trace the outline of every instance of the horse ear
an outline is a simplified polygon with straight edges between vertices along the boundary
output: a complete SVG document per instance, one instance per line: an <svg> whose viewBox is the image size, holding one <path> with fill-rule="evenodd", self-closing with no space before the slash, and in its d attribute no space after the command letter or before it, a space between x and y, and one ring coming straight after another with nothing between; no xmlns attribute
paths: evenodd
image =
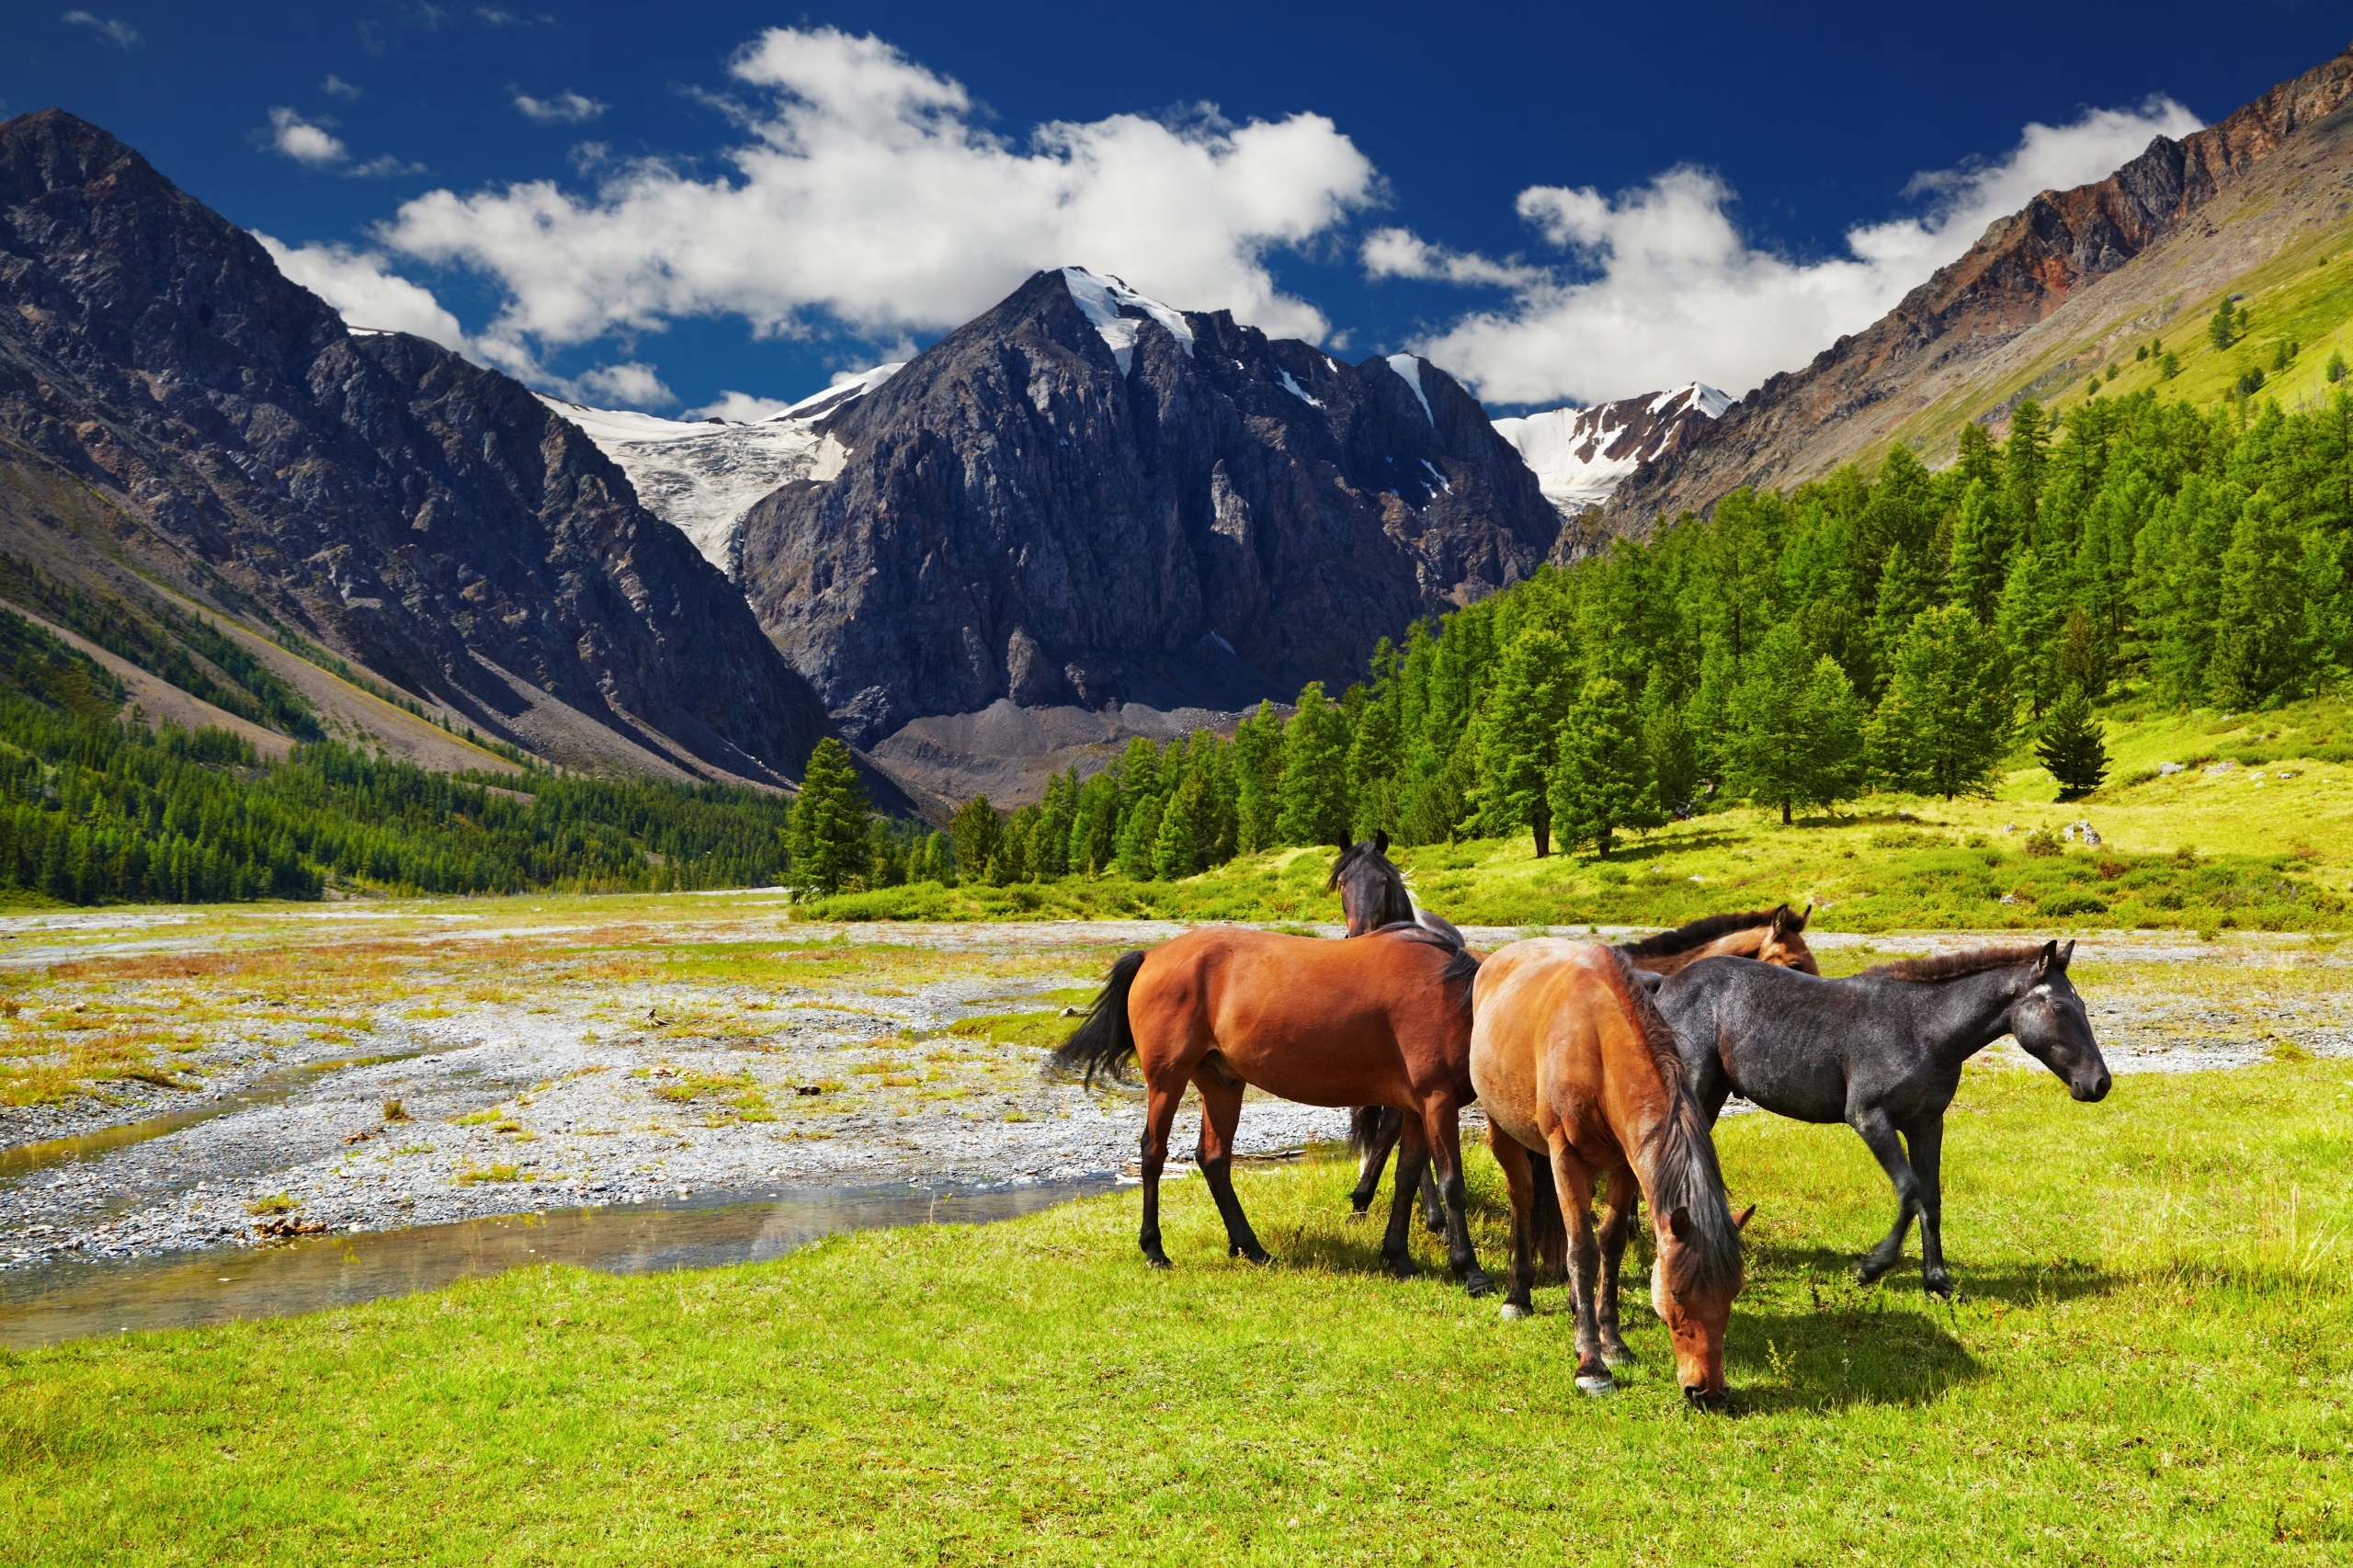
<svg viewBox="0 0 2353 1568"><path fill-rule="evenodd" d="M1677 1241L1687 1240L1692 1232L1693 1225L1687 1205L1678 1205L1673 1211L1669 1219L1669 1230Z"/></svg>
<svg viewBox="0 0 2353 1568"><path fill-rule="evenodd" d="M1799 918L1795 929L1801 932L1804 930L1810 922L1811 916L1816 907L1813 900L1810 899L1805 911Z"/></svg>
<svg viewBox="0 0 2353 1568"><path fill-rule="evenodd" d="M1757 1208L1752 1203L1734 1219L1735 1231L1742 1231L1753 1217Z"/></svg>
<svg viewBox="0 0 2353 1568"><path fill-rule="evenodd" d="M2036 976L2040 977L2063 969L2064 960L2060 956L2058 942L2055 939L2046 942L2036 964Z"/></svg>
<svg viewBox="0 0 2353 1568"><path fill-rule="evenodd" d="M1389 836L1384 829L1377 829L1374 840L1374 846L1376 852L1385 856L1390 844Z"/></svg>
<svg viewBox="0 0 2353 1568"><path fill-rule="evenodd" d="M2059 971L2063 973L2072 959L2076 944L2074 939L2070 939L2058 955L2055 967Z"/></svg>

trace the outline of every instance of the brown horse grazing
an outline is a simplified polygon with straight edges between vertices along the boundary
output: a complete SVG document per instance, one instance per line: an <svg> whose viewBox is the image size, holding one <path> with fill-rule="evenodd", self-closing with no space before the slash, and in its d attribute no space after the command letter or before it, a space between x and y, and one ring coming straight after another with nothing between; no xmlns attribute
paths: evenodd
<svg viewBox="0 0 2353 1568"><path fill-rule="evenodd" d="M1785 903L1773 909L1708 916L1634 942L1618 945L1618 949L1640 971L1664 978L1705 957L1737 956L1818 976L1820 968L1802 936L1814 908L1810 902L1804 914L1796 914Z"/></svg>
<svg viewBox="0 0 2353 1568"><path fill-rule="evenodd" d="M1119 1077L1132 1056L1149 1091L1142 1149L1143 1214L1139 1244L1152 1266L1167 1267L1158 1223L1158 1187L1172 1126L1188 1081L1203 1101L1199 1163L1227 1228L1230 1254L1262 1262L1268 1258L1241 1209L1231 1181L1231 1150L1245 1085L1310 1106L1392 1106L1407 1114L1399 1186L1381 1254L1401 1278L1416 1272L1407 1250L1411 1196L1425 1164L1436 1158L1450 1265L1476 1297L1493 1290L1468 1237L1460 1158L1459 1112L1470 1098L1470 985L1478 958L1415 926L1398 926L1359 940L1334 942L1233 926L1198 928L1154 950L1122 955L1084 1022L1049 1060L1049 1072Z"/></svg>
<svg viewBox="0 0 2353 1568"><path fill-rule="evenodd" d="M1579 1388L1598 1394L1615 1386L1608 1368L1631 1359L1618 1324L1619 1269L1640 1196L1659 1220L1653 1303L1673 1338L1679 1384L1693 1405L1721 1409L1725 1403L1722 1347L1730 1310L1743 1282L1739 1232L1749 1215L1732 1216L1704 1115L1686 1084L1675 1038L1622 955L1602 946L1544 938L1507 945L1484 962L1475 981L1471 1068L1513 1209L1514 1256L1503 1315L1519 1318L1529 1312L1537 1222L1529 1153L1548 1153L1561 1210L1570 1218ZM1596 1176L1606 1176L1608 1212L1597 1237L1591 1212Z"/></svg>

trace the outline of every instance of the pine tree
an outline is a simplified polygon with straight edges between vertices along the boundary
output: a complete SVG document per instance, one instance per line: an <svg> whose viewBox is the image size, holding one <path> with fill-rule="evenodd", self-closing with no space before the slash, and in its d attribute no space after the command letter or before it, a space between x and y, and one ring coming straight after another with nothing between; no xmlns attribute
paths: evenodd
<svg viewBox="0 0 2353 1568"><path fill-rule="evenodd" d="M2095 720L2090 701L2081 687L2071 686L2044 719L2036 755L2062 787L2057 800L2063 802L2078 800L2100 787L2109 767L2101 725Z"/></svg>
<svg viewBox="0 0 2353 1568"><path fill-rule="evenodd" d="M1480 714L1477 788L1483 830L1498 835L1529 829L1539 859L1550 854L1552 812L1549 787L1557 761L1562 725L1572 705L1575 677L1569 645L1555 632L1540 625L1523 631L1506 646Z"/></svg>
<svg viewBox="0 0 2353 1568"><path fill-rule="evenodd" d="M1793 628L1786 624L1767 634L1728 702L1730 784L1734 792L1779 806L1783 824L1790 824L1794 808L1832 805L1857 793L1860 786L1863 710L1842 668L1826 655L1813 659Z"/></svg>
<svg viewBox="0 0 2353 1568"><path fill-rule="evenodd" d="M2237 338L2238 330L2234 306L2232 301L2225 297L2210 319L2209 335L2212 346L2218 350L2229 348Z"/></svg>
<svg viewBox="0 0 2353 1568"><path fill-rule="evenodd" d="M789 840L796 878L801 884L829 895L869 870L866 821L871 808L848 749L831 736L820 741L810 757L801 792L792 808Z"/></svg>
<svg viewBox="0 0 2353 1568"><path fill-rule="evenodd" d="M1247 854L1269 848L1280 842L1279 826L1284 725L1268 702L1262 701L1255 715L1238 725L1233 743L1238 852Z"/></svg>
<svg viewBox="0 0 2353 1568"><path fill-rule="evenodd" d="M2012 704L2001 643L1963 609L1955 606L1923 612L1898 650L1888 689L1868 729L1873 770L1893 786L1945 796L1989 794L2010 732Z"/></svg>
<svg viewBox="0 0 2353 1568"><path fill-rule="evenodd" d="M1647 677L1638 712L1643 756L1661 810L1673 811L1696 798L1700 774L1696 743L1681 706L1675 700L1665 671L1654 668Z"/></svg>
<svg viewBox="0 0 2353 1568"><path fill-rule="evenodd" d="M2235 710L2260 708L2311 688L2318 650L2303 571L2305 552L2299 531L2266 490L2246 500L2221 562L2218 613L2208 687L2217 701Z"/></svg>
<svg viewBox="0 0 2353 1568"><path fill-rule="evenodd" d="M2029 699L2038 718L2058 692L2059 683L2057 638L2066 614L2059 577L2041 549L2029 548L2020 551L2006 585L1995 626L2019 688Z"/></svg>
<svg viewBox="0 0 2353 1568"><path fill-rule="evenodd" d="M1281 842L1299 845L1345 845L1349 823L1347 791L1347 755L1349 739L1345 714L1326 699L1321 682L1311 682L1302 689L1295 712L1284 730L1278 830Z"/></svg>
<svg viewBox="0 0 2353 1568"><path fill-rule="evenodd" d="M1194 771L1170 794L1155 832L1152 854L1154 874L1160 880L1177 881L1205 869L1208 858L1202 840L1208 824L1207 780L1199 771Z"/></svg>
<svg viewBox="0 0 2353 1568"><path fill-rule="evenodd" d="M1548 783L1550 813L1565 844L1592 844L1597 856L1606 859L1622 829L1653 827L1663 820L1655 782L1645 765L1638 718L1620 682L1602 676L1586 682L1560 727L1554 750L1558 756Z"/></svg>
<svg viewBox="0 0 2353 1568"><path fill-rule="evenodd" d="M1000 818L984 795L976 796L957 812L950 823L949 832L961 881L976 884L984 881L990 862L998 856L1002 846L1003 827Z"/></svg>

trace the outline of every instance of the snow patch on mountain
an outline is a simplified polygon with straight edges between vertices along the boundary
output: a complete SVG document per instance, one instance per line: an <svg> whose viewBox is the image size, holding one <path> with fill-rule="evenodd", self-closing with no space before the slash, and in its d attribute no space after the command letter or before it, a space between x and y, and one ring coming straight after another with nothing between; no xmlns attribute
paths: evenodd
<svg viewBox="0 0 2353 1568"><path fill-rule="evenodd" d="M880 385L902 366L894 362L803 399L765 420L747 424L722 420L680 421L633 411L597 409L541 395L541 403L577 426L626 473L642 506L686 534L700 553L733 579L737 575L743 519L752 506L784 484L801 479L829 480L839 472L846 454L839 443L820 437L813 427L825 417Z"/></svg>
<svg viewBox="0 0 2353 1568"><path fill-rule="evenodd" d="M1421 360L1411 353L1387 356L1386 362L1393 372L1405 381L1415 396L1431 426L1435 429L1435 417L1421 381Z"/></svg>
<svg viewBox="0 0 2353 1568"><path fill-rule="evenodd" d="M1111 350L1121 374L1129 372L1139 322L1122 311L1133 311L1158 323L1175 337L1183 352L1189 358L1195 347L1195 336L1181 312L1129 287L1118 277L1096 274L1082 267L1067 267L1060 269L1074 299Z"/></svg>
<svg viewBox="0 0 2353 1568"><path fill-rule="evenodd" d="M1644 462L1654 462L1695 436L1699 421L1719 418L1734 400L1714 388L1696 382L1677 389L1582 408L1563 408L1493 421L1497 431L1517 449L1537 476L1543 494L1567 517L1602 502Z"/></svg>

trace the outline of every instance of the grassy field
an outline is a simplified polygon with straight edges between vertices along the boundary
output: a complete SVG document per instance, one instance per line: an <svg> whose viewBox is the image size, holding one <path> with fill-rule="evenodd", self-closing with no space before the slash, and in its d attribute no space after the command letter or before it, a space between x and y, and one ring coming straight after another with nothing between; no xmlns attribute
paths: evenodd
<svg viewBox="0 0 2353 1568"><path fill-rule="evenodd" d="M1634 838L1605 862L1585 854L1537 859L1526 836L1395 850L1422 903L1461 923L1512 926L1597 923L1667 925L1731 908L1813 900L1827 930L2144 928L2334 931L2353 927L2353 710L2332 699L2262 715L2160 711L2143 702L2122 702L2108 714L2112 781L2094 798L2061 806L2052 777L2022 748L1994 800L1952 801L1882 793L1785 829L1775 812L1735 806ZM1283 922L1337 919L1337 902L1322 891L1331 851L1290 849L1247 857L1186 881L1139 883L1114 877L998 888L922 885L838 896L804 906L814 919L928 919L1133 915ZM2053 832L2088 819L2104 838L2099 847L2029 842L2038 828Z"/></svg>
<svg viewBox="0 0 2353 1568"><path fill-rule="evenodd" d="M1888 1217L1886 1185L1849 1132L1748 1117L1719 1133L1735 1200L1760 1204L1728 1356L1735 1413L1700 1417L1681 1408L1662 1328L1636 1310L1639 1366L1611 1400L1576 1394L1563 1290L1539 1290L1540 1317L1513 1326L1440 1280L1394 1284L1374 1267L1374 1236L1339 1222L1347 1172L1327 1162L1254 1168L1241 1190L1280 1261L1263 1272L1228 1260L1205 1191L1177 1183L1165 1208L1174 1273L1151 1275L1135 1256L1133 1190L994 1228L873 1233L821 1243L772 1266L627 1280L550 1268L309 1318L0 1354L0 1536L17 1562L2342 1562L2353 1550L2352 1066L2338 1062L2121 1080L2106 1104L2076 1107L2040 1072L1972 1070L1948 1137L1948 1243L1961 1289L1951 1306L1925 1300L1912 1272L1865 1290L1847 1268ZM1500 1247L1493 1164L1472 1157L1483 1249Z"/></svg>

